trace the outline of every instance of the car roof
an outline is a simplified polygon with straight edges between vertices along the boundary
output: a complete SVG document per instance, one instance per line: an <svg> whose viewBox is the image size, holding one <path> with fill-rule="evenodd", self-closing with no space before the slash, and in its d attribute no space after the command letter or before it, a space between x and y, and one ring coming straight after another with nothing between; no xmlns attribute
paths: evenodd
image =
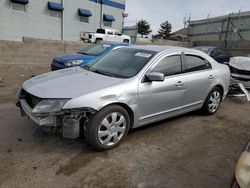
<svg viewBox="0 0 250 188"><path fill-rule="evenodd" d="M217 48L219 47L213 46L196 46L193 48Z"/></svg>
<svg viewBox="0 0 250 188"><path fill-rule="evenodd" d="M174 52L178 51L187 52L197 52L197 50L189 48L175 46L171 46L157 45L132 45L134 46L129 46L129 48L139 49L152 51L157 52L169 51L173 52L174 50Z"/></svg>
<svg viewBox="0 0 250 188"><path fill-rule="evenodd" d="M111 42L105 41L107 42L103 42L100 44L106 44L114 46L129 46L129 44L127 43L121 43L115 42Z"/></svg>

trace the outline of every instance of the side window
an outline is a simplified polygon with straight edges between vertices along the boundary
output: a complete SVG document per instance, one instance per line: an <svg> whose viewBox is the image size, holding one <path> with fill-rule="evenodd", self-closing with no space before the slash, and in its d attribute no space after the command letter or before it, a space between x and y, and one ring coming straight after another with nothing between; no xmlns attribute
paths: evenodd
<svg viewBox="0 0 250 188"><path fill-rule="evenodd" d="M172 56L166 57L159 62L153 70L153 72L160 72L164 74L165 76L169 76L177 74L180 74L182 72L181 67L181 56L179 55L174 55Z"/></svg>
<svg viewBox="0 0 250 188"><path fill-rule="evenodd" d="M219 55L218 52L217 48L215 48L210 52L210 56L213 57L217 57Z"/></svg>
<svg viewBox="0 0 250 188"><path fill-rule="evenodd" d="M202 70L208 69L212 68L211 64L206 60L201 57L193 55L185 55L185 61L184 66L185 68L185 72L190 72Z"/></svg>
<svg viewBox="0 0 250 188"><path fill-rule="evenodd" d="M228 52L222 49L219 49L218 47L218 51L220 55L228 55Z"/></svg>
<svg viewBox="0 0 250 188"><path fill-rule="evenodd" d="M117 36L121 36L123 34L119 33L121 32L115 31L115 35Z"/></svg>
<svg viewBox="0 0 250 188"><path fill-rule="evenodd" d="M113 31L107 31L108 36L109 35L113 35Z"/></svg>

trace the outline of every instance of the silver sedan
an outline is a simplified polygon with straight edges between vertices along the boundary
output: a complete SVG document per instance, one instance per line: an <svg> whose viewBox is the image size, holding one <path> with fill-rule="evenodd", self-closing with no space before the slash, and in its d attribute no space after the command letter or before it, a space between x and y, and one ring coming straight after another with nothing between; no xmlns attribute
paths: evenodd
<svg viewBox="0 0 250 188"><path fill-rule="evenodd" d="M96 148L101 150L114 148L124 139L130 129L148 124L182 114L192 111L200 109L207 114L214 114L218 109L220 104L227 94L230 81L230 72L227 66L220 64L204 53L193 49L165 46L133 46L116 49L89 66L72 68L43 74L32 78L24 82L18 93L18 104L23 115L26 115L40 126L48 126L61 129L65 138L77 138L80 134L80 129L84 132L87 142Z"/></svg>

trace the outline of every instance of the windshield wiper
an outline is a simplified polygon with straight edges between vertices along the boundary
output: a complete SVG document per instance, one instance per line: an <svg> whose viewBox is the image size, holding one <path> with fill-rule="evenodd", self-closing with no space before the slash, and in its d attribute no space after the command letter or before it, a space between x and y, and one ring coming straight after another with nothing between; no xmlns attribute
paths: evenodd
<svg viewBox="0 0 250 188"><path fill-rule="evenodd" d="M84 65L82 68L86 70L89 70L90 68L90 66L88 65Z"/></svg>
<svg viewBox="0 0 250 188"><path fill-rule="evenodd" d="M89 55L89 54L82 52L77 52L84 55Z"/></svg>

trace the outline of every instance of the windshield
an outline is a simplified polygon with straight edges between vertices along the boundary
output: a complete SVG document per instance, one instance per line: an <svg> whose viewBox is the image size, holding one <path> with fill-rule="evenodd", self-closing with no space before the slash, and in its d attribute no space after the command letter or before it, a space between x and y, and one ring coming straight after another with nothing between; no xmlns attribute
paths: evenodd
<svg viewBox="0 0 250 188"><path fill-rule="evenodd" d="M197 47L193 48L201 51L207 54L208 54L211 49L212 48L206 47Z"/></svg>
<svg viewBox="0 0 250 188"><path fill-rule="evenodd" d="M102 54L104 52L109 48L112 46L108 44L95 44L93 45L92 45L86 48L79 52L80 53L86 55L98 56Z"/></svg>
<svg viewBox="0 0 250 188"><path fill-rule="evenodd" d="M121 48L111 52L100 59L100 60L93 64L88 67L88 70L91 71L113 77L124 78L129 78L135 76L147 63L156 53L157 52L147 50L137 49L125 48Z"/></svg>

